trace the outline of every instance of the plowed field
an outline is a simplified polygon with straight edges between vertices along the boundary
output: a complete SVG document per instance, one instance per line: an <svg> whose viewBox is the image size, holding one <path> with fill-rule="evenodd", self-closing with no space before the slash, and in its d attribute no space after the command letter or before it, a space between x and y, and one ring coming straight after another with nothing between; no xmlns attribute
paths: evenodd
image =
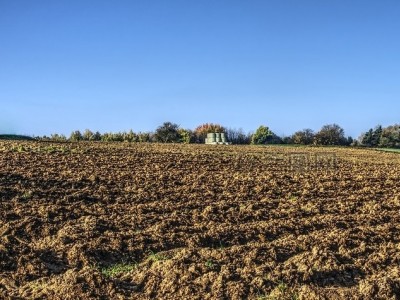
<svg viewBox="0 0 400 300"><path fill-rule="evenodd" d="M400 299L400 154L369 150L326 148L132 144L102 144L88 143L60 144L25 142L0 142L0 299Z"/></svg>

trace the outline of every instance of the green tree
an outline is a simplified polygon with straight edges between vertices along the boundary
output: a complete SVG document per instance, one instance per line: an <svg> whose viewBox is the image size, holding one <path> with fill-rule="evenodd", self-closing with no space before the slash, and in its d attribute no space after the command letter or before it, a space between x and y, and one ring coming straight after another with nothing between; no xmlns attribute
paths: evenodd
<svg viewBox="0 0 400 300"><path fill-rule="evenodd" d="M79 141L83 140L83 138L81 132L79 130L75 130L77 131L72 132L69 138L70 141Z"/></svg>
<svg viewBox="0 0 400 300"><path fill-rule="evenodd" d="M96 141L101 141L102 137L99 131L96 131L93 136L93 140Z"/></svg>
<svg viewBox="0 0 400 300"><path fill-rule="evenodd" d="M171 122L164 122L163 124L156 129L155 136L155 140L158 142L166 143L179 142L180 140L180 136L178 131L180 126L176 124Z"/></svg>
<svg viewBox="0 0 400 300"><path fill-rule="evenodd" d="M66 135L60 134L62 135L55 133L57 134L51 134L50 139L50 140L55 141L65 141L68 139L64 136Z"/></svg>
<svg viewBox="0 0 400 300"><path fill-rule="evenodd" d="M371 129L363 134L362 135L360 139L360 141L363 146L370 147L375 147L379 146L383 130L382 126L380 125L379 125L374 128L376 129Z"/></svg>
<svg viewBox="0 0 400 300"><path fill-rule="evenodd" d="M180 138L180 142L188 144L194 142L194 136L192 131L188 129L179 128L178 131Z"/></svg>
<svg viewBox="0 0 400 300"><path fill-rule="evenodd" d="M124 141L129 142L137 142L138 138L136 134L134 133L132 129L127 133L124 133Z"/></svg>
<svg viewBox="0 0 400 300"><path fill-rule="evenodd" d="M324 125L319 132L315 135L314 140L314 144L319 145L345 145L347 144L347 140L344 133L344 129L339 126L340 125L334 124L330 124L328 125Z"/></svg>
<svg viewBox="0 0 400 300"><path fill-rule="evenodd" d="M346 145L349 146L354 145L358 145L353 143L355 143L355 140L350 136L348 136L346 141Z"/></svg>
<svg viewBox="0 0 400 300"><path fill-rule="evenodd" d="M373 136L373 129L371 128L370 130L366 132L361 136L360 141L363 146L370 147L372 146Z"/></svg>
<svg viewBox="0 0 400 300"><path fill-rule="evenodd" d="M269 139L268 144L283 144L283 141L281 137L272 132L272 137Z"/></svg>
<svg viewBox="0 0 400 300"><path fill-rule="evenodd" d="M261 125L252 136L251 143L252 144L256 145L259 144L266 144L273 139L274 135L273 133L268 127Z"/></svg>
<svg viewBox="0 0 400 300"><path fill-rule="evenodd" d="M180 141L180 136L178 131L180 126L176 124L171 122L165 122L160 126L158 127L155 133L155 138L157 142L167 143L178 142Z"/></svg>
<svg viewBox="0 0 400 300"><path fill-rule="evenodd" d="M146 142L151 142L152 140L152 133L146 132L138 132L137 137L138 135L138 142L142 143L144 142L148 143Z"/></svg>
<svg viewBox="0 0 400 300"><path fill-rule="evenodd" d="M298 131L293 134L291 138L291 139L294 144L309 145L313 143L314 138L314 134L313 130L309 129L303 129L305 130Z"/></svg>
<svg viewBox="0 0 400 300"><path fill-rule="evenodd" d="M105 132L107 133L102 134L101 139L101 141L108 142L112 141L112 134L110 133Z"/></svg>
<svg viewBox="0 0 400 300"><path fill-rule="evenodd" d="M94 140L93 139L94 133L90 130L88 129L86 129L82 135L83 140L88 141Z"/></svg>
<svg viewBox="0 0 400 300"><path fill-rule="evenodd" d="M372 134L371 142L371 146L373 147L377 147L379 145L380 141L383 131L383 129L381 125L379 125L375 127L375 129Z"/></svg>
<svg viewBox="0 0 400 300"><path fill-rule="evenodd" d="M395 125L389 126L383 129L379 145L379 147L392 148L400 148L400 125Z"/></svg>
<svg viewBox="0 0 400 300"><path fill-rule="evenodd" d="M282 143L285 144L292 144L294 143L292 137L290 136L284 136L282 139Z"/></svg>
<svg viewBox="0 0 400 300"><path fill-rule="evenodd" d="M115 132L117 133L113 133L112 136L112 141L121 142L125 141L124 140L124 134L121 132Z"/></svg>

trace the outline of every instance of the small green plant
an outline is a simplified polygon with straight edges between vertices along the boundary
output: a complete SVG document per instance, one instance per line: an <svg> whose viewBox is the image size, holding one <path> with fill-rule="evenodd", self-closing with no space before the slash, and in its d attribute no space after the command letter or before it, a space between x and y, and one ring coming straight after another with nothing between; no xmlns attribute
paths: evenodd
<svg viewBox="0 0 400 300"><path fill-rule="evenodd" d="M61 148L61 153L64 154L71 152L70 151L68 148L64 147Z"/></svg>
<svg viewBox="0 0 400 300"><path fill-rule="evenodd" d="M268 300L269 299L267 295L265 294L261 295L263 294L258 294L257 300Z"/></svg>
<svg viewBox="0 0 400 300"><path fill-rule="evenodd" d="M148 259L151 261L155 262L162 261L167 259L167 257L163 256L164 255L157 253L153 253L155 252L151 251L150 250Z"/></svg>
<svg viewBox="0 0 400 300"><path fill-rule="evenodd" d="M20 153L28 151L27 150L23 145L19 145L17 146L12 146L11 149L12 152L16 152Z"/></svg>
<svg viewBox="0 0 400 300"><path fill-rule="evenodd" d="M210 269L214 268L215 264L213 261L214 260L209 259L205 262L205 266Z"/></svg>
<svg viewBox="0 0 400 300"><path fill-rule="evenodd" d="M121 264L117 264L104 268L101 269L101 273L105 276L109 278L113 278L124 273L126 273L134 270L137 269L137 263L119 263Z"/></svg>
<svg viewBox="0 0 400 300"><path fill-rule="evenodd" d="M278 289L280 293L284 294L287 290L288 287L287 286L284 282L280 282L278 286L277 285L277 289Z"/></svg>
<svg viewBox="0 0 400 300"><path fill-rule="evenodd" d="M52 154L53 153L57 152L57 148L52 146L48 146L50 147L46 147L45 150L47 152Z"/></svg>
<svg viewBox="0 0 400 300"><path fill-rule="evenodd" d="M32 192L30 191L26 191L21 197L22 199L27 200L32 198Z"/></svg>
<svg viewBox="0 0 400 300"><path fill-rule="evenodd" d="M35 292L45 289L46 285L42 282L36 281L32 282L31 282L28 284L31 289Z"/></svg>

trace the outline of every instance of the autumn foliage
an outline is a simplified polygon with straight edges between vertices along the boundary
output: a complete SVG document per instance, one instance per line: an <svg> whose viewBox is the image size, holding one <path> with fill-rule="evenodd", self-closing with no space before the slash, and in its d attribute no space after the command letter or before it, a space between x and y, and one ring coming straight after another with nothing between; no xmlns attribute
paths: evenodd
<svg viewBox="0 0 400 300"><path fill-rule="evenodd" d="M224 133L226 132L226 128L219 124L209 123L204 123L196 128L194 131L196 138L197 142L204 142L204 140L206 137L207 133Z"/></svg>

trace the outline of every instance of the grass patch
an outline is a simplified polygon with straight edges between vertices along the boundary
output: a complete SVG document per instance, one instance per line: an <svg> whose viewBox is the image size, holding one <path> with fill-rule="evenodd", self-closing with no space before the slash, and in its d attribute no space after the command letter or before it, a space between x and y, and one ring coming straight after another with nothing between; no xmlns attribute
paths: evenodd
<svg viewBox="0 0 400 300"><path fill-rule="evenodd" d="M10 149L11 152L16 152L21 153L26 152L29 150L23 145L17 144L19 145L12 145L12 147Z"/></svg>
<svg viewBox="0 0 400 300"><path fill-rule="evenodd" d="M213 269L215 266L215 264L213 260L209 259L205 262L205 266L209 269Z"/></svg>
<svg viewBox="0 0 400 300"><path fill-rule="evenodd" d="M377 148L376 150L380 151L391 152L396 153L400 153L400 149L388 148Z"/></svg>
<svg viewBox="0 0 400 300"><path fill-rule="evenodd" d="M166 260L167 258L167 257L163 255L158 253L153 253L155 252L151 251L150 250L148 259L153 262L157 262Z"/></svg>
<svg viewBox="0 0 400 300"><path fill-rule="evenodd" d="M125 273L127 273L134 270L138 267L137 263L121 263L113 265L112 265L108 267L104 268L101 269L101 272L105 277L109 278L113 278Z"/></svg>

